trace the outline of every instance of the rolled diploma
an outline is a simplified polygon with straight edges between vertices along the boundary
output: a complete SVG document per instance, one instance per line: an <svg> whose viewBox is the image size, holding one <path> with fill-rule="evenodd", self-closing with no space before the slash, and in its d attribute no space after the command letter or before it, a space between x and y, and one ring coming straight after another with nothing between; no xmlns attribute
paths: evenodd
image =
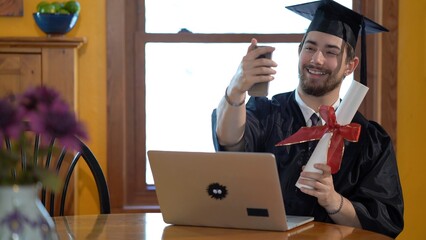
<svg viewBox="0 0 426 240"><path fill-rule="evenodd" d="M338 124L342 125L346 125L350 123L364 98L369 88L362 84L353 80L345 96L339 106L336 112L336 120ZM303 171L310 172L315 172L322 173L322 171L314 168L314 164L319 163L327 163L327 155L328 149L332 135L332 133L325 133L321 139L320 139ZM299 188L304 187L312 189L312 187L301 184L297 182L296 185Z"/></svg>

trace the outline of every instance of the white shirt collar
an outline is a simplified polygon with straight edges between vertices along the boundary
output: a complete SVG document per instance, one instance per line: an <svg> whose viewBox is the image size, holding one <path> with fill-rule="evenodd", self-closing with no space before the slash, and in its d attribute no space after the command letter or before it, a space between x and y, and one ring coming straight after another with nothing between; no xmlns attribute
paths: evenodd
<svg viewBox="0 0 426 240"><path fill-rule="evenodd" d="M303 115L307 126L311 126L312 124L310 118L314 112L315 113L316 113L321 120L323 126L325 123L325 122L317 112L311 108L304 103L299 94L297 88L295 91L295 99L299 106ZM336 110L340 104L340 98L332 105L335 110Z"/></svg>

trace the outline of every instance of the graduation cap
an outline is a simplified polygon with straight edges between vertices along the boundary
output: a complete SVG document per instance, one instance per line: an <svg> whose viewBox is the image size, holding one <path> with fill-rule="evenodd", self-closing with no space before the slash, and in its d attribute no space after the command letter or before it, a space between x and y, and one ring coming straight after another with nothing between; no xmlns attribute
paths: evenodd
<svg viewBox="0 0 426 240"><path fill-rule="evenodd" d="M341 38L355 49L357 42L359 32L361 32L361 83L367 86L366 71L366 40L365 38L366 34L384 32L388 32L388 29L382 26L362 15L331 0L323 0L290 6L287 6L286 8L312 21L306 32L307 33L311 31L318 31L334 35Z"/></svg>

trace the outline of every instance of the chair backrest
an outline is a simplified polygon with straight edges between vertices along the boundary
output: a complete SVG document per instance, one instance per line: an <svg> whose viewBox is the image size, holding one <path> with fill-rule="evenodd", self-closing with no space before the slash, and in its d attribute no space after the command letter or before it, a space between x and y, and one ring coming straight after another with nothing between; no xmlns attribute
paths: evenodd
<svg viewBox="0 0 426 240"><path fill-rule="evenodd" d="M43 164L46 168L55 170L62 179L63 177L63 184L62 188L59 192L55 193L49 190L42 188L40 195L41 200L51 216L60 216L69 215L72 213L66 212L66 205L72 198L69 193L72 189L73 184L71 180L76 166L81 159L86 163L89 168L97 187L101 214L110 214L110 198L109 191L105 176L96 158L88 146L75 136L80 145L80 151L66 151L68 149L56 147L54 138L47 144L49 145L44 144L42 149L48 149L48 151L41 154L41 139L40 135L34 135L34 152L33 156L27 156L26 151L21 151L21 157L23 162L28 161L28 157L33 158L33 160L39 164ZM10 139L5 139L6 148L10 149L12 148Z"/></svg>

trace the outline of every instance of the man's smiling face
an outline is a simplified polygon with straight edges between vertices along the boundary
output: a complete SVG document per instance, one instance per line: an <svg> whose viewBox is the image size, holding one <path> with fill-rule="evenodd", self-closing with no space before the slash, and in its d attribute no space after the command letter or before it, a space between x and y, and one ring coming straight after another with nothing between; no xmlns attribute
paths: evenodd
<svg viewBox="0 0 426 240"><path fill-rule="evenodd" d="M334 90L340 86L345 76L345 72L348 68L348 64L346 62L345 44L342 39L336 36L316 31L310 31L307 35L299 53L299 72L301 89L307 94L319 97L324 95Z"/></svg>

